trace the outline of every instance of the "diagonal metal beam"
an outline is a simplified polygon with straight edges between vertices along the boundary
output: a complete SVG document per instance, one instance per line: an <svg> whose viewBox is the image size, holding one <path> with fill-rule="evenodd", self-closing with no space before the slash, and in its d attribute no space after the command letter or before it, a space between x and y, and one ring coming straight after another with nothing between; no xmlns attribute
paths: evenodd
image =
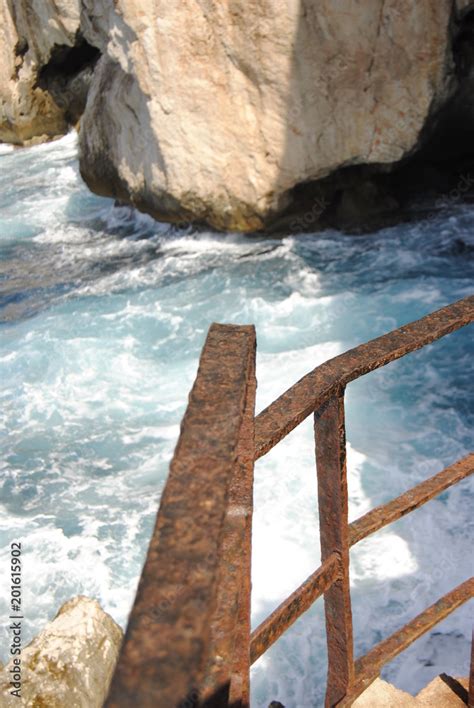
<svg viewBox="0 0 474 708"><path fill-rule="evenodd" d="M357 378L422 347L474 321L474 296L469 296L418 320L348 351L326 362L309 373L284 393L257 416L255 425L256 459L265 454L309 415L315 411L340 388Z"/></svg>
<svg viewBox="0 0 474 708"><path fill-rule="evenodd" d="M253 663L320 597L324 594L340 575L340 557L334 552L325 560L323 564L263 621L254 631L251 636L250 655L251 664Z"/></svg>
<svg viewBox="0 0 474 708"><path fill-rule="evenodd" d="M470 453L460 460L386 504L376 507L349 525L350 541L351 546L387 525L399 519L423 505L445 490L468 476L474 472L474 453Z"/></svg>

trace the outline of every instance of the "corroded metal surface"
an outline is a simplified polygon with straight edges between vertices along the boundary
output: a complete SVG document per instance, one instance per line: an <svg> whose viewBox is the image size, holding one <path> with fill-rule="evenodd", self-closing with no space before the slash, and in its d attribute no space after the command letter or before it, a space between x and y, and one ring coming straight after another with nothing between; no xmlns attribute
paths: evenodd
<svg viewBox="0 0 474 708"><path fill-rule="evenodd" d="M229 558L227 551L222 549L230 492L236 467L245 467L253 452L242 448L242 424L246 414L253 418L255 343L255 328L213 324L208 335L171 466L119 660L106 705L110 708L137 706L148 708L203 705L200 693L206 671L216 678L219 686L211 680L205 685L209 695L206 705L227 705L231 673L235 669L230 664L232 653L220 658L216 650L219 640L214 631L213 618L217 606L222 619L226 611L234 612L240 601L228 595L218 603L218 588L225 573L222 567L223 557ZM248 592L247 568L239 576L237 595ZM247 423L243 431L248 445L252 443L253 434ZM237 612L247 613L245 602ZM214 664L223 668L215 672ZM241 478L244 485L250 480Z"/></svg>
<svg viewBox="0 0 474 708"><path fill-rule="evenodd" d="M474 472L474 453L470 453L465 457L429 479L419 484L390 502L375 508L349 525L350 539L350 545L353 545L372 533L378 530L418 508L446 489Z"/></svg>
<svg viewBox="0 0 474 708"><path fill-rule="evenodd" d="M335 705L346 693L354 679L354 667L349 565L348 493L347 486L345 421L344 410L344 390L341 389L319 409L314 418L314 426L316 450L321 557L323 562L335 552L340 558L340 576L328 589L324 595L328 654L328 671L327 688L325 704L327 708Z"/></svg>
<svg viewBox="0 0 474 708"><path fill-rule="evenodd" d="M340 557L334 552L327 558L317 570L282 603L254 630L251 636L250 655L251 664L253 663L314 603L316 599L323 595L340 575Z"/></svg>
<svg viewBox="0 0 474 708"><path fill-rule="evenodd" d="M249 705L250 635L251 563L251 544L253 496L254 440L254 420L256 387L255 372L255 358L253 357L248 377L247 396L240 434L235 467L230 486L225 520L222 536L221 559L219 571L217 605L211 624L213 654L210 658L202 689L202 698L207 701L225 682L230 674L229 704L234 708L244 708ZM216 656L222 657L216 662Z"/></svg>
<svg viewBox="0 0 474 708"><path fill-rule="evenodd" d="M376 679L384 665L394 658L417 639L446 617L457 608L474 596L474 578L470 578L448 593L402 628L386 639L381 642L365 655L356 661L356 676L354 685L348 695L336 705L340 708L346 708Z"/></svg>
<svg viewBox="0 0 474 708"><path fill-rule="evenodd" d="M234 476L231 488L228 518L237 519L243 525L242 541L234 545L235 553L231 564L240 566L241 572L236 621L234 632L234 646L232 655L231 678L229 704L234 708L246 708L250 702L250 644L251 622L251 563L253 496L255 439L254 434L256 385L255 366L255 356L253 355L249 379L247 407L242 426L238 451L239 473Z"/></svg>
<svg viewBox="0 0 474 708"><path fill-rule="evenodd" d="M470 296L421 319L346 352L326 362L305 376L257 416L255 424L256 459L266 453L326 400L332 396L339 387L345 387L350 381L422 347L474 321L474 296Z"/></svg>

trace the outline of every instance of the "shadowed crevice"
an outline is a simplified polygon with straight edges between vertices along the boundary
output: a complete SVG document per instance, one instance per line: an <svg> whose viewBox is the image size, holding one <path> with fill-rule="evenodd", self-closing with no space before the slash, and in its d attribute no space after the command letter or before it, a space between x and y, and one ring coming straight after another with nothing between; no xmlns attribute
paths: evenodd
<svg viewBox="0 0 474 708"><path fill-rule="evenodd" d="M51 95L57 105L64 110L66 121L70 124L76 124L85 109L88 92L96 64L101 55L100 50L90 44L78 32L74 46L57 45L53 48L49 61L40 71L38 76L37 85Z"/></svg>
<svg viewBox="0 0 474 708"><path fill-rule="evenodd" d="M452 677L444 673L440 673L439 677L453 692L457 696L468 706L468 692L461 683Z"/></svg>

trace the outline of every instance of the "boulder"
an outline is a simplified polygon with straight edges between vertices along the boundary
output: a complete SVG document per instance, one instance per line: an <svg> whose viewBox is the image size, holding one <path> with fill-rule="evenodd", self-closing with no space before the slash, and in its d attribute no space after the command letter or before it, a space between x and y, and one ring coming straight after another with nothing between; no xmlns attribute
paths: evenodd
<svg viewBox="0 0 474 708"><path fill-rule="evenodd" d="M460 708L467 705L468 699L468 680L464 678L453 679L445 674L441 674L432 681L414 697L378 677L353 703L353 708Z"/></svg>
<svg viewBox="0 0 474 708"><path fill-rule="evenodd" d="M251 230L262 228L290 204L294 186L321 178L344 165L394 163L409 153L416 145L426 118L449 95L452 64L449 32L454 3L450 0L366 0L355 5L353 0L298 0L282 3L278 0L236 0L224 3L201 0L196 2L116 0L114 13L110 10L111 2L87 2L90 27L87 36L101 42L103 55L81 124L80 157L82 175L94 191L128 201L158 218L173 221L200 220L220 229Z"/></svg>
<svg viewBox="0 0 474 708"><path fill-rule="evenodd" d="M464 677L453 678L445 674L441 674L430 682L426 687L417 694L417 704L422 708L462 708L466 706L468 702L469 679Z"/></svg>
<svg viewBox="0 0 474 708"><path fill-rule="evenodd" d="M353 708L415 708L417 704L416 699L409 694L397 688L391 684L379 678L378 678L353 702Z"/></svg>
<svg viewBox="0 0 474 708"><path fill-rule="evenodd" d="M0 672L0 705L5 708L21 705L30 706L46 706L50 708L101 708L106 697L121 645L123 632L111 617L102 610L98 602L79 595L63 605L56 616L31 643L21 651L21 703L11 693L10 679L11 660Z"/></svg>

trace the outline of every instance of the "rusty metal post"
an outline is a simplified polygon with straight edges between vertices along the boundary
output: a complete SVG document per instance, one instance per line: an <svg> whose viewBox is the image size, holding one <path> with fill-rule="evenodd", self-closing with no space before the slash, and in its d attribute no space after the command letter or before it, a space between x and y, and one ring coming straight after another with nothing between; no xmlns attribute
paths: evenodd
<svg viewBox="0 0 474 708"><path fill-rule="evenodd" d="M248 383L246 409L244 413L238 450L237 469L232 481L227 518L230 533L236 540L231 560L240 570L240 584L237 611L235 617L233 662L231 668L231 680L229 696L229 702L232 708L247 708L250 704L250 647L251 625L251 561L253 498L255 447L255 408L256 386L255 357L251 364Z"/></svg>
<svg viewBox="0 0 474 708"><path fill-rule="evenodd" d="M328 654L328 672L325 708L332 708L346 695L354 679L353 632L349 577L349 545L348 504L344 407L344 389L341 388L334 397L330 399L314 414L320 529L321 559L323 563L332 553L336 553L340 560L340 578L325 592L325 608Z"/></svg>
<svg viewBox="0 0 474 708"><path fill-rule="evenodd" d="M212 325L205 344L160 505L156 523L117 666L105 706L109 708L128 708L134 705L144 708L223 708L232 700L246 706L248 686L250 626L250 530L254 449L255 353L255 330L252 326Z"/></svg>

